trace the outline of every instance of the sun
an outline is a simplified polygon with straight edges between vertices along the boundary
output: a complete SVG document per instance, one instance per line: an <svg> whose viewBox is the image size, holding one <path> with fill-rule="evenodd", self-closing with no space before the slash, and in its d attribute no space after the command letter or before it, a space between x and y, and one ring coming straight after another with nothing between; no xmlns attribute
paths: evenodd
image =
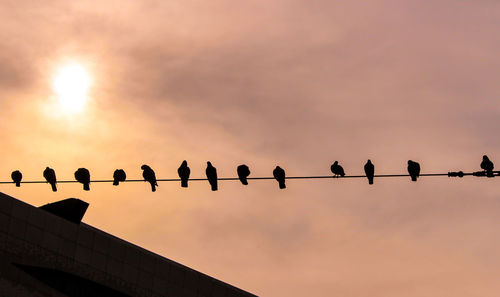
<svg viewBox="0 0 500 297"><path fill-rule="evenodd" d="M78 63L70 63L60 67L54 75L52 84L53 90L57 98L62 109L67 112L77 112L82 111L88 99L88 93L92 84L91 77L83 66Z"/></svg>

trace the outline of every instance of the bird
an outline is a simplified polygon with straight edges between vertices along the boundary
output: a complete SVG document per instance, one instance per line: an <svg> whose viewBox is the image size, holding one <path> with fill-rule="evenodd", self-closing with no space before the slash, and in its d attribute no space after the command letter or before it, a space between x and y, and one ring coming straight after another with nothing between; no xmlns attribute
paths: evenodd
<svg viewBox="0 0 500 297"><path fill-rule="evenodd" d="M190 168L189 168L186 160L184 160L180 166L177 171L179 176L181 180L181 187L187 188L188 186L188 182L190 174Z"/></svg>
<svg viewBox="0 0 500 297"><path fill-rule="evenodd" d="M493 174L494 165L492 161L490 161L487 155L483 155L483 160L480 165L482 169L483 169L487 172L487 176L492 178Z"/></svg>
<svg viewBox="0 0 500 297"><path fill-rule="evenodd" d="M57 182L55 171L52 168L48 167L47 166L43 173L43 175L47 182L50 183L51 187L52 187L52 191L56 192L57 190L56 184Z"/></svg>
<svg viewBox="0 0 500 297"><path fill-rule="evenodd" d="M116 169L113 174L113 184L114 186L118 186L120 181L121 182L122 182L126 180L126 174L124 170L122 169Z"/></svg>
<svg viewBox="0 0 500 297"><path fill-rule="evenodd" d="M411 160L408 160L408 165L407 169L412 181L416 181L420 174L420 164Z"/></svg>
<svg viewBox="0 0 500 297"><path fill-rule="evenodd" d="M373 184L374 176L374 166L370 159L368 159L366 164L364 165L364 169L367 179L368 177L369 184Z"/></svg>
<svg viewBox="0 0 500 297"><path fill-rule="evenodd" d="M207 162L206 175L209 182L211 186L212 191L217 191L218 189L218 185L217 172L215 167L213 166L212 166L211 162Z"/></svg>
<svg viewBox="0 0 500 297"><path fill-rule="evenodd" d="M11 177L13 181L16 185L16 187L20 187L20 185L22 178L22 173L18 170L11 172Z"/></svg>
<svg viewBox="0 0 500 297"><path fill-rule="evenodd" d="M85 191L89 191L90 189L90 185L89 187L90 181L90 174L88 169L84 168L79 168L74 174L76 180L81 183L83 184L83 188Z"/></svg>
<svg viewBox="0 0 500 297"><path fill-rule="evenodd" d="M237 166L237 173L240 180L243 185L248 185L247 177L249 176L251 172L250 171L248 166L244 164Z"/></svg>
<svg viewBox="0 0 500 297"><path fill-rule="evenodd" d="M273 174L274 178L278 181L279 187L280 189L284 189L286 188L285 179L285 170L278 166L277 165L273 171Z"/></svg>
<svg viewBox="0 0 500 297"><path fill-rule="evenodd" d="M331 171L334 175L334 177L338 177L339 176L344 177L345 175L345 174L344 170L342 166L338 164L338 161L335 161L331 166Z"/></svg>
<svg viewBox="0 0 500 297"><path fill-rule="evenodd" d="M152 168L147 165L142 165L141 168L143 171L143 179L151 184L152 192L155 192L156 190L156 186L158 186L156 178L155 173Z"/></svg>

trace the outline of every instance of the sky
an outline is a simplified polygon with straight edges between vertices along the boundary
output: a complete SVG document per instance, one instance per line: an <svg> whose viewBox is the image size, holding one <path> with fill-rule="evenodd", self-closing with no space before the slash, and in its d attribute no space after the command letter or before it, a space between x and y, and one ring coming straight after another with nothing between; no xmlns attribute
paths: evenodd
<svg viewBox="0 0 500 297"><path fill-rule="evenodd" d="M129 179L141 177L140 165L149 164L160 178L176 178L181 160L188 160L192 178L203 178L207 160L212 162L221 177L235 177L237 164L248 164L253 176L270 176L277 164L289 175L328 175L330 165L337 159L348 174L363 174L363 164L371 158L377 174L405 174L408 158L420 162L423 173L478 170L483 153L500 166L500 89L497 82L500 76L500 1L404 1L386 0L362 1L305 1L287 0L265 1L192 0L184 1L64 1L0 0L0 133L2 144L0 180L9 180L11 171L21 169L25 180L40 180L46 165L54 168L59 179L72 179L76 168L88 167L92 179L109 179L116 168L124 168ZM100 183L91 184L91 192L83 191L81 184L61 184L54 194L46 184L1 185L0 191L37 206L74 196L91 203L83 222L260 296L372 296L376 297L451 296L498 296L500 272L500 178L475 178L422 177L415 184L409 178L377 179L371 187L365 179L288 180L286 190L280 190L275 181L251 181L246 187L235 181L221 181L218 192L212 192L207 182L191 182L188 190L175 183L161 183L154 194L146 183L126 183L117 187ZM68 63L82 65L92 81L83 110L72 112L62 109L53 88L55 74Z"/></svg>

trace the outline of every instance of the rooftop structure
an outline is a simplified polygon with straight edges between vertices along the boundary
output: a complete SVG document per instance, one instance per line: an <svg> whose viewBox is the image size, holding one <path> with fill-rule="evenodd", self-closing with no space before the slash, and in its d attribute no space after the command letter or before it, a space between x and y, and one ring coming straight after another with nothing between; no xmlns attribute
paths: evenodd
<svg viewBox="0 0 500 297"><path fill-rule="evenodd" d="M88 206L86 202L73 198L45 205L37 208L0 192L0 290L2 296L57 297L81 297L88 296L125 297L130 296L167 297L193 297L197 296L210 297L250 297L256 296L137 246L81 222L83 216Z"/></svg>

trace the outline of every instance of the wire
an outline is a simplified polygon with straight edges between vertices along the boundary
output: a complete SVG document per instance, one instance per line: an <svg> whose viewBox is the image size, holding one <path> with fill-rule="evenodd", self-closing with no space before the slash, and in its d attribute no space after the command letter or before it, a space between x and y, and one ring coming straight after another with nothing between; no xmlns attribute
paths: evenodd
<svg viewBox="0 0 500 297"><path fill-rule="evenodd" d="M460 172L436 173L425 173L418 176L423 177L425 176L430 177L444 176L453 177L472 176L483 177L487 177L487 172L482 171L466 173L459 171ZM361 178L366 178L366 175L349 175L343 176L321 175L319 176L288 176L284 179L332 179ZM381 174L373 176L376 178L405 177L411 176L408 174ZM274 177L247 177L247 180L274 180ZM169 179L157 179L157 182L180 182L181 178L171 178ZM238 181L239 177L222 177L217 179L220 181ZM114 181L106 179L107 180L91 180L90 183L111 183ZM47 183L47 181L21 181L21 183L30 184ZM144 182L144 179L128 179L130 180L120 181L120 183L125 182ZM80 183L75 180L60 180L56 183ZM193 178L188 181L207 181L207 178ZM500 171L493 171L489 177L500 176ZM0 184L13 184L13 181L0 181Z"/></svg>

